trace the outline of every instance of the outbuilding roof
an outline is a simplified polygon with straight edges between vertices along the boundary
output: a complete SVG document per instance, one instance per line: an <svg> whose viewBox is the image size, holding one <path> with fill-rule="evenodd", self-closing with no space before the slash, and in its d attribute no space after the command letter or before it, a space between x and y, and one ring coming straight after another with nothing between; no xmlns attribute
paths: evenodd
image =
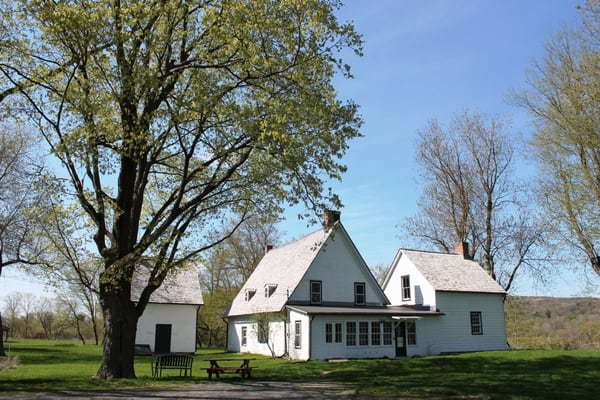
<svg viewBox="0 0 600 400"><path fill-rule="evenodd" d="M477 292L482 293L505 293L504 289L482 268L480 264L472 260L465 259L463 255L423 251L404 249L400 249L393 266L394 269L399 257L407 257L413 264L423 275L436 291L442 291Z"/></svg>
<svg viewBox="0 0 600 400"><path fill-rule="evenodd" d="M166 277L161 286L154 291L150 297L149 303L168 304L179 304L200 305L204 304L197 271L195 267L191 266L186 266L174 270ZM141 265L137 267L132 280L131 297L132 301L137 301L147 283L150 274L147 266Z"/></svg>

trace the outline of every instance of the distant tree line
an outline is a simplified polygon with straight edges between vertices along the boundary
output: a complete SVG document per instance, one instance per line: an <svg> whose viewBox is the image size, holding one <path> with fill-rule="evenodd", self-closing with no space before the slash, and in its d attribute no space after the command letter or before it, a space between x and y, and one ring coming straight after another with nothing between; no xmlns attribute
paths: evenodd
<svg viewBox="0 0 600 400"><path fill-rule="evenodd" d="M55 298L40 297L30 293L13 292L5 296L0 308L3 312L3 322L6 329L5 338L14 339L19 338L34 339L75 339L80 341L84 344L91 343L98 345L102 339L97 326L101 321L101 315L90 315L88 310L81 306L79 302L72 298L59 296Z"/></svg>

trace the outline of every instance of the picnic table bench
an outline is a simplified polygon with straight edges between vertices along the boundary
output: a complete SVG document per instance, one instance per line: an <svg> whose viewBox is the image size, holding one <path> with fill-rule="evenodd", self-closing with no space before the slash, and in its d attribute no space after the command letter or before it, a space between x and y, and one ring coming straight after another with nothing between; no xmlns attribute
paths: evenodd
<svg viewBox="0 0 600 400"><path fill-rule="evenodd" d="M218 379L221 373L225 373L227 371L232 371L236 373L241 373L242 378L250 378L252 369L259 367L249 365L251 360L256 360L253 358L240 359L238 358L231 358L227 359L210 359L210 367L206 369L209 379L212 379L212 374L214 373ZM226 362L239 362L243 362L238 366L225 366L221 363Z"/></svg>
<svg viewBox="0 0 600 400"><path fill-rule="evenodd" d="M192 369L193 357L189 355L171 354L166 355L159 355L156 359L151 362L152 376L155 377L162 377L162 369L179 369L179 374L181 377L182 373L187 377L189 372L189 376L192 376Z"/></svg>

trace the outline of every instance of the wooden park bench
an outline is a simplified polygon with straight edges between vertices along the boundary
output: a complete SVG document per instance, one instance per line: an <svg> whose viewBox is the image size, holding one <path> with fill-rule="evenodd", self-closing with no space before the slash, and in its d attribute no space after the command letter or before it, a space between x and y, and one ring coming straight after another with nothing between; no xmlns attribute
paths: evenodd
<svg viewBox="0 0 600 400"><path fill-rule="evenodd" d="M227 371L231 371L237 373L241 373L241 378L250 378L251 376L252 369L259 368L249 365L251 359L211 359L210 362L210 367L206 369L209 379L212 379L212 375L215 374L218 379L221 373L225 373ZM221 363L226 362L238 362L242 360L242 364L239 366L225 366Z"/></svg>
<svg viewBox="0 0 600 400"><path fill-rule="evenodd" d="M167 355L161 355L151 362L152 374L153 377L162 377L162 369L178 369L180 377L183 373L187 378L189 370L189 376L192 376L192 369L193 357L189 355L183 355L171 354Z"/></svg>

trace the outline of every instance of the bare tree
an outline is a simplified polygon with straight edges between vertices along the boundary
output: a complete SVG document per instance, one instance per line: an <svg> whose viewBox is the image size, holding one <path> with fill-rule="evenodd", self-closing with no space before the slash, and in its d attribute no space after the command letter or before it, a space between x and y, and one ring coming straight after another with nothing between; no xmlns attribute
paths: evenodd
<svg viewBox="0 0 600 400"><path fill-rule="evenodd" d="M590 0L581 8L582 22L571 29L566 29L554 35L546 42L544 58L535 62L527 75L527 87L512 96L513 102L529 111L535 122L536 130L531 141L531 152L539 170L537 186L538 202L544 210L554 229L554 233L563 251L568 247L576 254L584 257L596 274L600 275L600 173L600 85L600 1Z"/></svg>
<svg viewBox="0 0 600 400"><path fill-rule="evenodd" d="M536 276L543 278L543 265L551 260L544 250L544 244L546 228L536 217L536 212L528 208L527 193L515 175L515 138L508 136L509 124L503 120L465 111L455 117L447 128L434 119L419 135L417 161L420 165L422 181L426 182L419 203L419 215L405 219L404 226L409 235L426 245L445 252L453 252L456 243L467 242L471 244L467 256L479 260L488 273L508 291L513 285L517 272L524 269Z"/></svg>

